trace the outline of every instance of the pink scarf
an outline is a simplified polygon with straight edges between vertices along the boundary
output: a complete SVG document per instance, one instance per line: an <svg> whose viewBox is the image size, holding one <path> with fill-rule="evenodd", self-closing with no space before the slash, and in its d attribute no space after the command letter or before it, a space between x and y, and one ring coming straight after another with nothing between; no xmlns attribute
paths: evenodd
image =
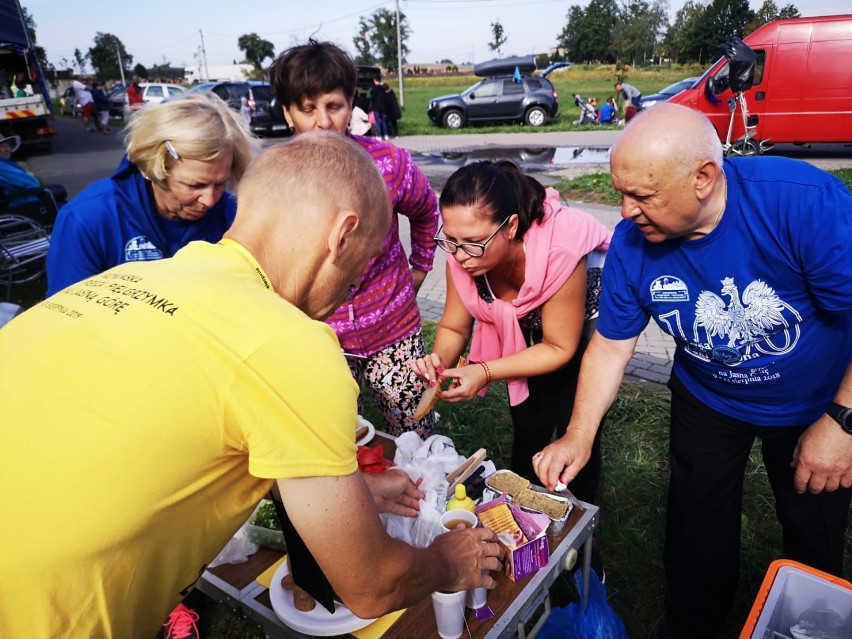
<svg viewBox="0 0 852 639"><path fill-rule="evenodd" d="M474 279L463 269L452 255L447 256L454 283L466 308L478 322L471 342L470 357L472 361L486 361L508 356L523 350L527 347L518 319L546 302L564 285L582 258L594 250L607 250L612 234L604 225L582 211L561 205L558 191L547 189L544 206L545 214L543 219L529 228L523 238L525 249L525 279L516 299L510 302L495 299L492 303L487 303L479 296ZM514 406L524 401L529 394L526 378L512 378L507 381L510 405Z"/></svg>

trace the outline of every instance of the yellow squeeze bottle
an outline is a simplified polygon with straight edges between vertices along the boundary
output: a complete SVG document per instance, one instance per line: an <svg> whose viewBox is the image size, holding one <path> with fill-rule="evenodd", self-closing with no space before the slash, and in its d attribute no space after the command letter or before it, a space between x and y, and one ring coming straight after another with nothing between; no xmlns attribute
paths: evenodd
<svg viewBox="0 0 852 639"><path fill-rule="evenodd" d="M449 511L455 509L463 509L473 512L475 509L475 504L473 500L467 496L465 486L462 484L456 484L454 497L447 502L446 510Z"/></svg>

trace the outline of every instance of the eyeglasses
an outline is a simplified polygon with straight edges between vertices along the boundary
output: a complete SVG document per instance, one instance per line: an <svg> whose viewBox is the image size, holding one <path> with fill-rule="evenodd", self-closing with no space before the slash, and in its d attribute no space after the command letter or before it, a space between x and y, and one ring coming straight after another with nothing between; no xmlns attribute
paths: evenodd
<svg viewBox="0 0 852 639"><path fill-rule="evenodd" d="M506 217L503 221L487 239L482 242L465 242L461 243L455 242L444 237L439 236L444 225L439 226L438 234L433 239L437 246L444 251L451 254L456 254L459 249L463 250L467 254L472 257L480 257L484 254L486 246L496 235L512 216Z"/></svg>

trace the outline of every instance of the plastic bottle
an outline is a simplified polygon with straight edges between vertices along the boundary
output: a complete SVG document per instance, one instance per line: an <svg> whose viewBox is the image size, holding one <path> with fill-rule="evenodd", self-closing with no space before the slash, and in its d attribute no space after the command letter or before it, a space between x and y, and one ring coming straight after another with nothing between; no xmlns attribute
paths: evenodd
<svg viewBox="0 0 852 639"><path fill-rule="evenodd" d="M455 488L455 495L447 503L446 510L463 509L473 512L475 508L475 504L473 500L467 496L465 486L462 484L457 484Z"/></svg>

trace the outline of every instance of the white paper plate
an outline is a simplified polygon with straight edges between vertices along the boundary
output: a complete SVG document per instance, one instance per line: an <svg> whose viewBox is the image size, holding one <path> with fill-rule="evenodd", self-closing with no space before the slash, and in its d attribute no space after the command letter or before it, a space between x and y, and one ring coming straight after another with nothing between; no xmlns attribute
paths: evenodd
<svg viewBox="0 0 852 639"><path fill-rule="evenodd" d="M336 604L334 615L329 613L319 602L311 612L304 612L295 608L292 591L288 591L281 586L281 581L289 572L289 561L284 561L277 569L272 579L270 590L271 603L274 611L283 623L295 630L313 636L331 636L349 633L367 626L375 621L375 619L362 619L356 616L347 608L341 604Z"/></svg>
<svg viewBox="0 0 852 639"><path fill-rule="evenodd" d="M367 427L368 430L366 434L358 440L356 441L356 445L359 446L365 445L372 440L375 434L375 427L368 421L359 415L358 418L358 428Z"/></svg>

